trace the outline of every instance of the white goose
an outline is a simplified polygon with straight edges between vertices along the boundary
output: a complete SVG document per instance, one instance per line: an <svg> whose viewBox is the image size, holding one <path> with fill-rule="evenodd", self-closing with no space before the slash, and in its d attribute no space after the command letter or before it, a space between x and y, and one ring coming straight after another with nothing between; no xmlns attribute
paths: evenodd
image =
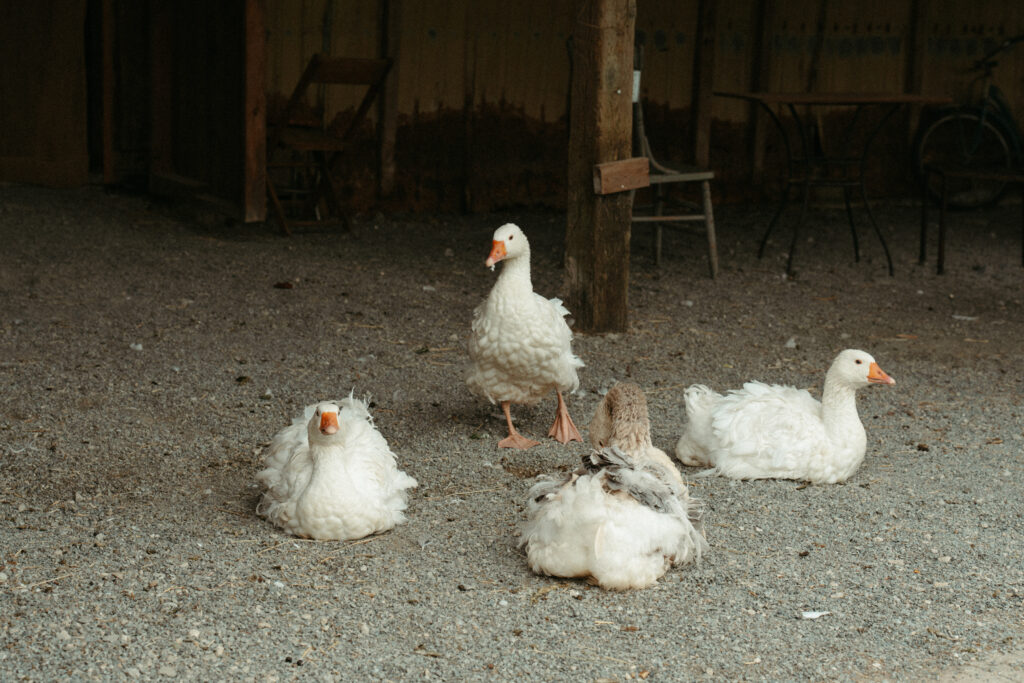
<svg viewBox="0 0 1024 683"><path fill-rule="evenodd" d="M848 349L838 355L827 372L820 403L807 392L793 387L749 382L723 396L702 385L692 385L684 393L688 423L676 446L676 455L684 465L713 467L700 475L718 474L737 479L774 478L804 480L814 483L834 483L846 480L862 463L866 449L866 434L857 412L855 391L870 384L895 384L894 380L881 369L872 356L863 351Z"/></svg>
<svg viewBox="0 0 1024 683"><path fill-rule="evenodd" d="M558 403L555 420L548 434L564 444L572 440L583 441L566 408L563 392L576 390L580 384L576 370L584 364L571 350L572 333L564 319L568 312L559 299L548 299L533 292L530 274L530 248L524 232L514 224L505 224L495 231L490 254L484 265L491 267L504 260L502 270L488 297L475 309L469 348L471 366L465 381L473 392L501 405L510 435L498 443L499 447L525 449L540 443L520 435L512 424L510 404L534 404L552 391L556 391Z"/></svg>
<svg viewBox="0 0 1024 683"><path fill-rule="evenodd" d="M645 398L636 385L618 385L605 396L591 423L591 442L602 448L583 458L583 466L569 475L544 477L530 489L527 520L523 526L520 545L526 547L528 564L535 573L554 576L584 578L609 590L643 589L656 583L669 567L697 560L708 547L701 530L701 507L689 497L678 471L665 454L651 445Z"/></svg>
<svg viewBox="0 0 1024 683"><path fill-rule="evenodd" d="M264 468L256 477L267 489L257 507L258 513L293 535L320 540L348 540L386 531L406 520L403 512L407 506L407 489L417 486L417 481L397 468L395 458L383 436L373 425L366 403L351 396L336 403L326 402L307 406L303 415L275 435L263 459Z"/></svg>

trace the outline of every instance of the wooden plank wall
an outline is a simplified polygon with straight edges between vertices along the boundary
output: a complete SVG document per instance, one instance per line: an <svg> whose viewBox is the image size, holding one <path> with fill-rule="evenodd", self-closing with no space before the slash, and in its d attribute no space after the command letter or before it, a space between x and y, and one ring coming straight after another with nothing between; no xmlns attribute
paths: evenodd
<svg viewBox="0 0 1024 683"><path fill-rule="evenodd" d="M389 201L400 208L485 210L503 206L538 204L564 206L565 196L566 117L570 64L568 47L572 3L528 0L513 3L470 0L401 2L396 191ZM1024 30L1024 4L992 0L866 0L854 4L831 0L741 0L717 3L715 88L745 91L755 82L755 69L761 69L764 89L804 92L810 85L819 90L904 90L915 22L924 27L921 90L929 94L963 94L967 80L960 71L989 44ZM378 3L359 0L267 0L267 84L269 113L290 91L308 58L318 50L348 56L376 56L380 38ZM671 3L637 0L637 36L645 42L647 59L642 89L652 144L668 158L683 158L692 145L691 105L697 0ZM751 108L742 102L714 98L711 160L725 185L750 183ZM1017 112L1024 114L1024 44L1003 59L996 78ZM358 206L374 205L373 184L364 178L373 161L352 163L353 200ZM356 93L327 95L324 101L328 121L355 108ZM909 137L906 121L891 126L881 146L896 145L891 154L906 156ZM881 177L873 190L909 190ZM779 162L779 149L767 149L766 167ZM754 54L761 35L769 36L763 56ZM825 112L823 117L843 117L842 111ZM815 37L819 23L825 29L820 41Z"/></svg>

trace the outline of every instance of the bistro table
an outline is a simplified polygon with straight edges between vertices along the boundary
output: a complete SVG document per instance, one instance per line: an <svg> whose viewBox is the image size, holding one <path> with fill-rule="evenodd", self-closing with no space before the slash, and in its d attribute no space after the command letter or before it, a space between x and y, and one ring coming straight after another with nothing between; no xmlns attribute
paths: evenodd
<svg viewBox="0 0 1024 683"><path fill-rule="evenodd" d="M869 219L885 253L890 276L894 273L890 252L873 214L865 190L865 174L869 148L888 119L903 105L938 105L952 103L948 97L898 93L857 93L853 92L823 93L735 92L714 91L716 96L740 99L760 105L767 112L779 131L785 148L786 158L786 183L782 198L761 240L758 256L763 257L768 238L788 203L791 187L802 187L802 209L791 239L786 266L786 273L792 275L793 257L801 228L806 218L811 187L839 187L843 189L844 201L852 235L856 262L860 259L859 245L850 200L850 192L857 189ZM843 106L854 107L854 114L844 128L838 149L827 151L818 145L807 112L802 116L798 107ZM862 111L869 106L883 107L885 111L879 120L869 128L863 143L855 148L854 131ZM796 155L788 132L775 108L785 108L793 118L799 140L799 151Z"/></svg>

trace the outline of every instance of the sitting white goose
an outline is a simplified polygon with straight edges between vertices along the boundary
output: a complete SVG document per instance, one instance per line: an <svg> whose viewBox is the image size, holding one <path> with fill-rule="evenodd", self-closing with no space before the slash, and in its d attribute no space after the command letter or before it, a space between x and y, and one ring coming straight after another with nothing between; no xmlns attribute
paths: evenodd
<svg viewBox="0 0 1024 683"><path fill-rule="evenodd" d="M699 559L708 546L701 530L701 507L689 497L677 469L663 452L651 446L646 403L638 387L620 385L608 393L591 422L591 440L603 446L583 458L583 467L568 475L544 477L530 489L527 520L523 525L520 545L526 547L528 564L535 573L553 576L585 578L606 589L621 590L645 588L655 584L668 568Z"/></svg>
<svg viewBox="0 0 1024 683"><path fill-rule="evenodd" d="M534 292L531 281L529 244L522 230L514 224L505 224L494 232L491 253L484 264L490 268L500 261L506 262L488 297L475 309L469 348L471 366L465 381L473 392L501 405L510 435L498 443L499 447L525 449L540 443L520 435L512 424L510 404L533 404L552 391L556 391L558 403L555 420L548 434L564 444L572 440L583 441L568 412L562 392L577 390L579 383L577 369L584 364L571 350L572 333L564 319L568 312L559 299L548 299Z"/></svg>
<svg viewBox="0 0 1024 683"><path fill-rule="evenodd" d="M895 384L894 380L882 370L871 355L861 350L846 349L837 356L826 375L820 403L806 391L787 386L749 382L723 396L702 385L692 385L684 393L688 423L676 446L676 456L684 465L713 467L700 475L718 474L737 479L774 478L804 480L814 483L834 483L844 481L862 464L866 449L866 434L857 412L855 391L870 384Z"/></svg>
<svg viewBox="0 0 1024 683"><path fill-rule="evenodd" d="M336 403L326 402L307 406L302 416L276 434L263 458L264 468L256 477L267 489L257 507L258 513L293 535L320 540L350 540L386 531L406 520L403 512L407 506L407 489L417 486L417 481L397 468L395 458L384 438L374 426L366 403L351 396Z"/></svg>

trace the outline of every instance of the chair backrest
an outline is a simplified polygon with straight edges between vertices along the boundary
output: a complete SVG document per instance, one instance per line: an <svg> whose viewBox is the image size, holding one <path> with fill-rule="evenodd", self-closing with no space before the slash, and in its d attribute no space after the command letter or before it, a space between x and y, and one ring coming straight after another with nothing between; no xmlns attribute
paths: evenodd
<svg viewBox="0 0 1024 683"><path fill-rule="evenodd" d="M367 89L360 104L340 138L346 140L352 135L367 113L392 66L392 60L388 59L340 58L326 57L320 54L314 54L301 76L280 116L271 128L269 146L272 150L279 142L284 129L288 124L310 86L319 84L332 85L365 85Z"/></svg>
<svg viewBox="0 0 1024 683"><path fill-rule="evenodd" d="M634 51L633 92L632 96L633 106L633 155L647 157L654 169L663 172L671 171L659 163L653 154L646 134L643 108L640 93L644 54L643 45L637 44Z"/></svg>

